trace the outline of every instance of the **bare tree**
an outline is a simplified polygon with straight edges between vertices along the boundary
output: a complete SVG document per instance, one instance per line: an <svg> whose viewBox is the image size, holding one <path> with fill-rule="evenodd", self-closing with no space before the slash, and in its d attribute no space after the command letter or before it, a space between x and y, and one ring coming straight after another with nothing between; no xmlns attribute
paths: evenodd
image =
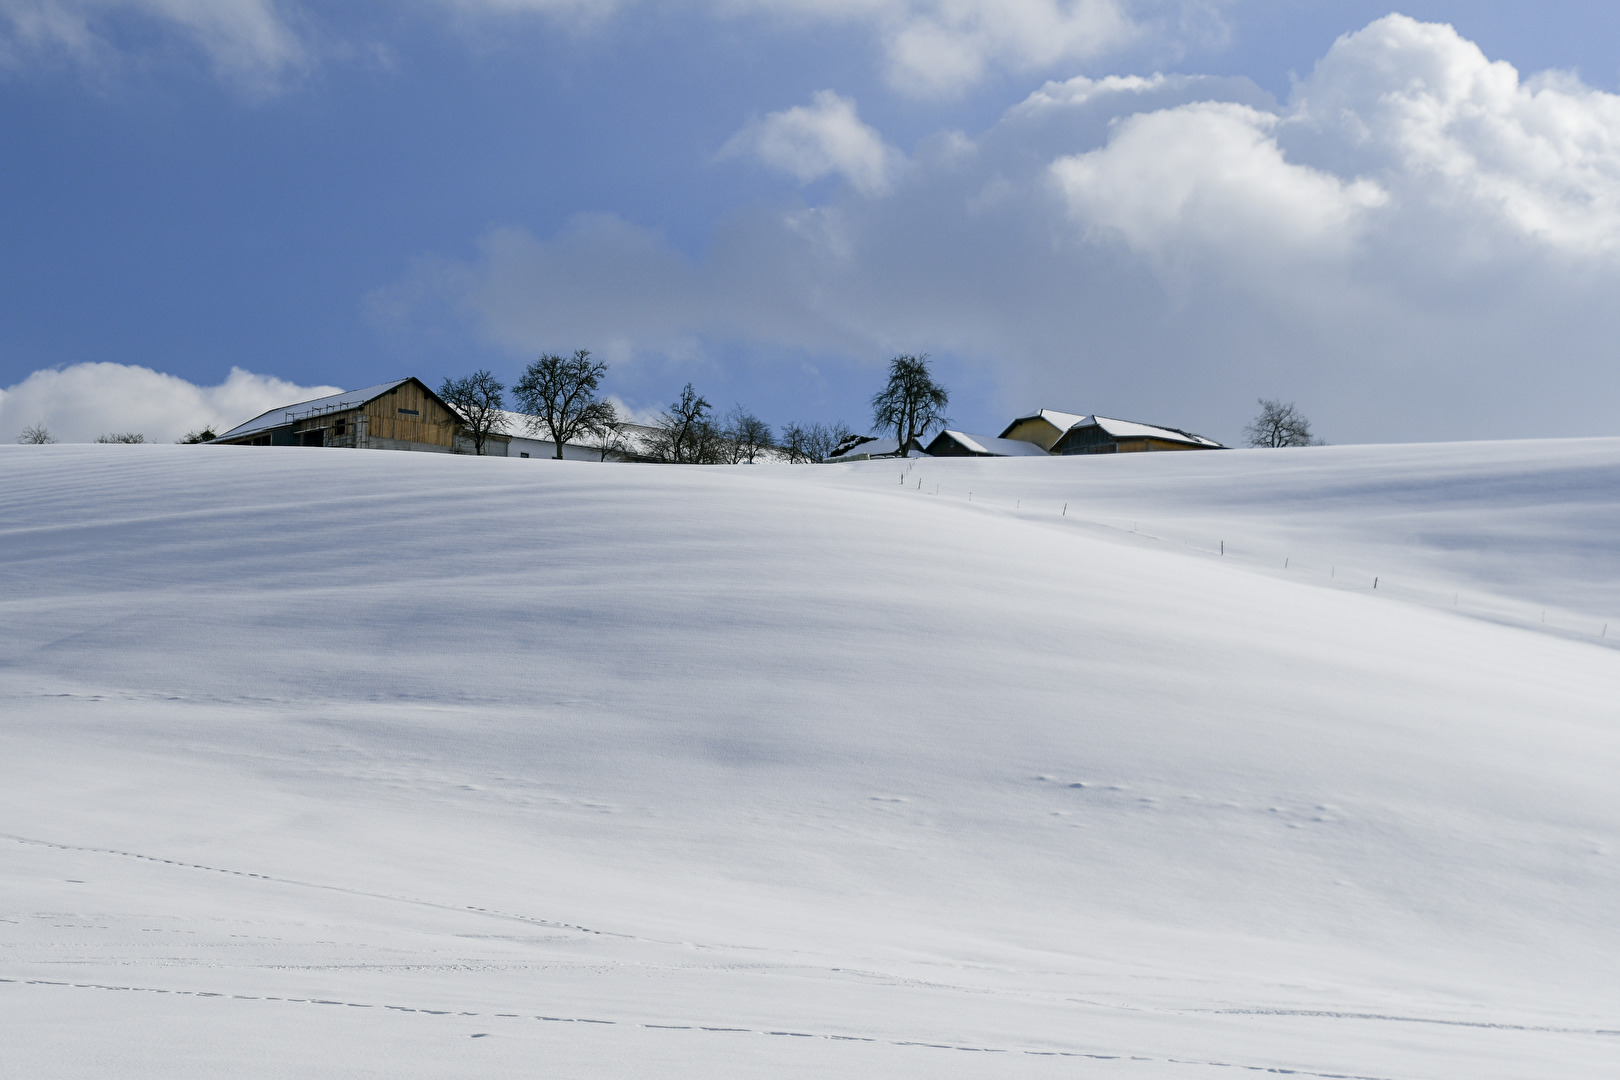
<svg viewBox="0 0 1620 1080"><path fill-rule="evenodd" d="M488 370L482 369L460 379L445 378L439 389L439 396L462 416L465 429L472 439L475 455L484 455L489 436L505 433L503 386Z"/></svg>
<svg viewBox="0 0 1620 1080"><path fill-rule="evenodd" d="M815 463L824 461L834 453L837 448L856 434L845 424L838 422L829 425L817 422L808 424L792 423L784 427L780 447L787 455L791 463Z"/></svg>
<svg viewBox="0 0 1620 1080"><path fill-rule="evenodd" d="M16 440L19 444L34 445L54 444L58 441L43 423L37 423L24 428L18 435Z"/></svg>
<svg viewBox="0 0 1620 1080"><path fill-rule="evenodd" d="M934 381L929 369L927 355L900 355L891 359L889 377L886 387L871 399L875 430L893 429L896 433L900 456L907 458L912 440L921 437L930 429L946 422L945 412L949 399L948 391Z"/></svg>
<svg viewBox="0 0 1620 1080"><path fill-rule="evenodd" d="M1297 411L1294 404L1268 399L1260 399L1261 413L1243 430L1250 446L1270 448L1308 446L1321 442L1311 434L1309 420Z"/></svg>
<svg viewBox="0 0 1620 1080"><path fill-rule="evenodd" d="M180 444L199 444L211 441L218 437L212 425L207 425L199 429L189 432L185 436L175 441Z"/></svg>
<svg viewBox="0 0 1620 1080"><path fill-rule="evenodd" d="M630 440L626 429L627 423L618 413L611 401L602 400L600 414L586 433L588 445L599 453L599 460L606 462L610 455L622 458L628 455L630 448Z"/></svg>
<svg viewBox="0 0 1620 1080"><path fill-rule="evenodd" d="M687 382L680 396L656 421L649 455L656 459L672 463L712 464L724 461L722 433L712 418L712 406Z"/></svg>
<svg viewBox="0 0 1620 1080"><path fill-rule="evenodd" d="M146 442L144 434L135 432L116 432L99 435L95 442L102 444L141 444Z"/></svg>
<svg viewBox="0 0 1620 1080"><path fill-rule="evenodd" d="M591 360L589 350L579 349L569 358L544 353L526 369L513 389L523 411L529 415L528 425L532 433L549 435L555 446L555 458L561 460L564 456L564 446L616 417L612 404L596 396L607 368L605 363Z"/></svg>
<svg viewBox="0 0 1620 1080"><path fill-rule="evenodd" d="M768 424L746 411L739 403L727 416L723 435L727 445L729 460L734 464L745 461L750 464L754 463L756 457L761 451L775 447L774 436Z"/></svg>

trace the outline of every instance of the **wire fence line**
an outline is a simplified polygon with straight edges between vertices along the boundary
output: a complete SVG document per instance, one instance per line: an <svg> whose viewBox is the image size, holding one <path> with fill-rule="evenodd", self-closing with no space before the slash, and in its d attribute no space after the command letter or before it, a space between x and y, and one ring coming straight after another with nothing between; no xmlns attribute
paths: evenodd
<svg viewBox="0 0 1620 1080"><path fill-rule="evenodd" d="M948 484L926 477L911 461L899 470L893 491L961 501L982 512L1002 513L1033 521L1056 522L1071 528L1084 528L1116 539L1129 538L1141 544L1167 546L1220 559L1248 568L1344 591L1371 593L1502 624L1620 649L1620 621L1543 604L1398 575L1393 580L1381 570L1350 558L1341 560L1308 550L1301 554L1274 544L1255 543L1240 534L1230 536L1205 535L1136 518L1088 513L1084 497L1033 499L1019 493L987 497L983 485Z"/></svg>

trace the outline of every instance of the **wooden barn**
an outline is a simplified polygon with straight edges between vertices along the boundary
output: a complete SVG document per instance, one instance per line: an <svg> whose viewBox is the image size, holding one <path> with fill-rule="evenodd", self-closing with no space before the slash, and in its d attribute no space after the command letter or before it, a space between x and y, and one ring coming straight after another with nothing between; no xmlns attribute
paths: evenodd
<svg viewBox="0 0 1620 1080"><path fill-rule="evenodd" d="M215 443L237 445L340 447L456 453L473 453L473 441L463 430L463 419L423 382L413 377L276 408L219 435ZM486 442L485 454L506 456L508 438L491 435Z"/></svg>
<svg viewBox="0 0 1620 1080"><path fill-rule="evenodd" d="M1051 453L1058 456L1136 452L1223 449L1222 444L1198 435L1177 429L1160 427L1098 416L1090 416L1067 430L1051 447Z"/></svg>

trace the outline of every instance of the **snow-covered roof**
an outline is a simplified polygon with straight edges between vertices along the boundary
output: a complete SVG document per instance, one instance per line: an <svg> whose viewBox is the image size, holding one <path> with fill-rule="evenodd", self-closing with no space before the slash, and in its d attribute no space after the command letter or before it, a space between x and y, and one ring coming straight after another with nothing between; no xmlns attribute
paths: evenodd
<svg viewBox="0 0 1620 1080"><path fill-rule="evenodd" d="M528 422L537 419L529 414L502 409L501 416L504 422L504 434L512 438L541 442L551 445L549 431L543 425L531 428ZM620 427L625 451L632 454L647 454L657 433L657 428L626 422L622 422ZM571 444L590 450L595 448L593 437L581 431Z"/></svg>
<svg viewBox="0 0 1620 1080"><path fill-rule="evenodd" d="M385 383L279 407L262 414L218 436L219 440L239 437L283 426L297 420L322 413L358 407L409 381L409 379L400 379Z"/></svg>
<svg viewBox="0 0 1620 1080"><path fill-rule="evenodd" d="M1207 438L1176 429L1166 428L1099 416L1084 418L1085 424L1095 424L1109 434L1118 438L1145 437L1215 448L1222 447L1219 443Z"/></svg>
<svg viewBox="0 0 1620 1080"><path fill-rule="evenodd" d="M847 440L840 446L839 450L826 460L830 461L851 460L899 454L899 440L870 437L861 437L857 440Z"/></svg>
<svg viewBox="0 0 1620 1080"><path fill-rule="evenodd" d="M952 440L974 453L995 456L1017 457L1022 456L1049 456L1048 452L1035 443L967 433L951 430L941 431L941 436Z"/></svg>
<svg viewBox="0 0 1620 1080"><path fill-rule="evenodd" d="M871 458L898 456L900 445L897 439L858 436L845 440L837 449L841 452L836 452L825 460L829 462L852 461L859 461ZM920 440L914 438L911 442L911 456L928 456L923 450Z"/></svg>
<svg viewBox="0 0 1620 1080"><path fill-rule="evenodd" d="M1091 420L1089 416L1048 409L1040 409L1035 412L1017 417L1002 432L1003 437L1019 424L1030 420L1041 419L1055 427L1061 434L1076 425Z"/></svg>

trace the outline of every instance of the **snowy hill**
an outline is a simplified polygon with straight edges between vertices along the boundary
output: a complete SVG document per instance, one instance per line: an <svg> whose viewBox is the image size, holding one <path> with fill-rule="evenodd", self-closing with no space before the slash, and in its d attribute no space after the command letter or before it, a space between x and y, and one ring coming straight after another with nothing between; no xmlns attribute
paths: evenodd
<svg viewBox="0 0 1620 1080"><path fill-rule="evenodd" d="M818 467L684 468L269 448L62 446L0 448L0 1043L23 1076L848 1076L1217 1077L1264 1069L1337 1077L1611 1077L1620 1054L1620 787L1619 439L1003 461L965 459Z"/></svg>

